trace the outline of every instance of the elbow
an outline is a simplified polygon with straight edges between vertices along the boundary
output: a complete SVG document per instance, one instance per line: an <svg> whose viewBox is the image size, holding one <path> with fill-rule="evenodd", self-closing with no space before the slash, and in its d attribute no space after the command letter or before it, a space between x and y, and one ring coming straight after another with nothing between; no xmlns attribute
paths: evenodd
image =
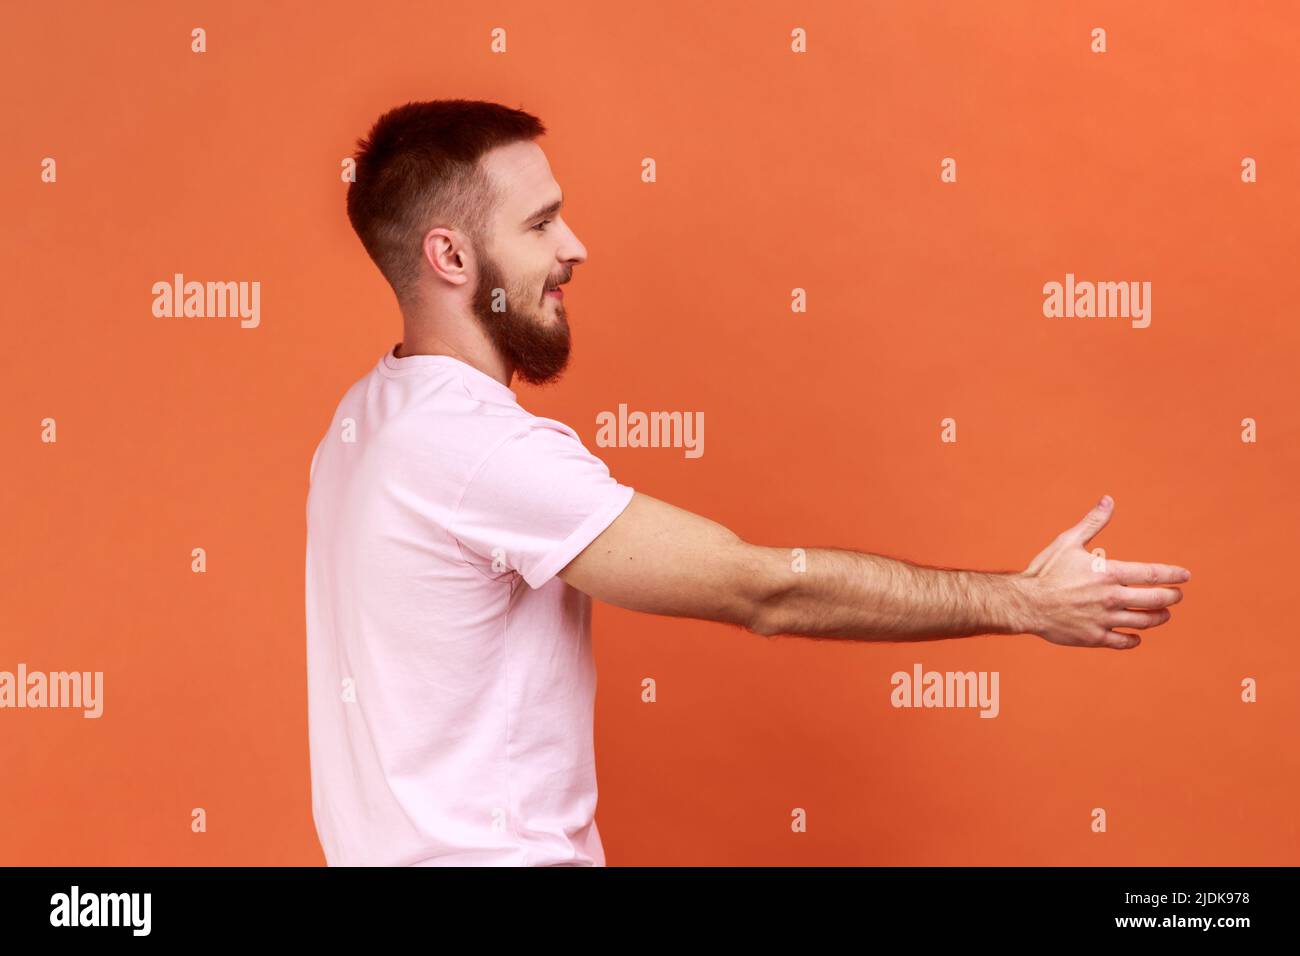
<svg viewBox="0 0 1300 956"><path fill-rule="evenodd" d="M788 566L783 552L777 549L745 545L748 553L742 575L746 611L744 625L748 632L767 638L790 633L791 623L788 612L788 600L796 581L796 574Z"/></svg>
<svg viewBox="0 0 1300 956"><path fill-rule="evenodd" d="M784 628L777 620L771 609L760 607L752 614L750 619L745 626L748 632L762 637L769 638L777 636L786 632Z"/></svg>

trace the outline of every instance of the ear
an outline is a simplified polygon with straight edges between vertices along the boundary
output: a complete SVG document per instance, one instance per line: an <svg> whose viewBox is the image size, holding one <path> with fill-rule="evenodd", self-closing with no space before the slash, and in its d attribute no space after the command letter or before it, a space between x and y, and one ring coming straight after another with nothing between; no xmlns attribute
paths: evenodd
<svg viewBox="0 0 1300 956"><path fill-rule="evenodd" d="M472 259L472 253L469 245L458 231L444 227L438 227L428 231L424 237L422 248L424 262L439 279L458 285L464 284L469 281L469 269Z"/></svg>

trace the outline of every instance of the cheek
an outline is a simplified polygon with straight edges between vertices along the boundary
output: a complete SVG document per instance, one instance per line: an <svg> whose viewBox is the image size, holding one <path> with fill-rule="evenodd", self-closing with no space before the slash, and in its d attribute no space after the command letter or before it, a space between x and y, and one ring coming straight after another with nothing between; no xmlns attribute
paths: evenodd
<svg viewBox="0 0 1300 956"><path fill-rule="evenodd" d="M531 291L545 285L551 273L549 265L541 256L539 250L532 250L529 255L520 257L512 274L513 280L523 287Z"/></svg>

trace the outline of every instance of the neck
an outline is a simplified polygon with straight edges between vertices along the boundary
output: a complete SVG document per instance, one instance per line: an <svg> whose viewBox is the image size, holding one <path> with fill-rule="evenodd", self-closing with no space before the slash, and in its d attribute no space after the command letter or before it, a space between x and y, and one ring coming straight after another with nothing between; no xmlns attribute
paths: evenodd
<svg viewBox="0 0 1300 956"><path fill-rule="evenodd" d="M470 316L466 316L464 321L456 325L407 315L404 310L403 339L393 354L397 357L427 354L451 356L475 368L509 388L515 369L502 358L486 334Z"/></svg>

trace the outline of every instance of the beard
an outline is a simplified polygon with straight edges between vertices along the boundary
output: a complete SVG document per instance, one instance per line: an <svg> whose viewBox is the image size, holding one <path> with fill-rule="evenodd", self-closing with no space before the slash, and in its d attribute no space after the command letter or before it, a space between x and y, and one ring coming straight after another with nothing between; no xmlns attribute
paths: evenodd
<svg viewBox="0 0 1300 956"><path fill-rule="evenodd" d="M478 245L480 269L478 282L471 305L472 311L503 358L513 365L516 375L530 384L541 385L558 379L567 366L571 347L570 333L563 301L545 299L542 286L531 286L527 280L508 284L498 264ZM504 290L505 311L492 311L496 289ZM552 320L547 314L552 307L557 311Z"/></svg>

